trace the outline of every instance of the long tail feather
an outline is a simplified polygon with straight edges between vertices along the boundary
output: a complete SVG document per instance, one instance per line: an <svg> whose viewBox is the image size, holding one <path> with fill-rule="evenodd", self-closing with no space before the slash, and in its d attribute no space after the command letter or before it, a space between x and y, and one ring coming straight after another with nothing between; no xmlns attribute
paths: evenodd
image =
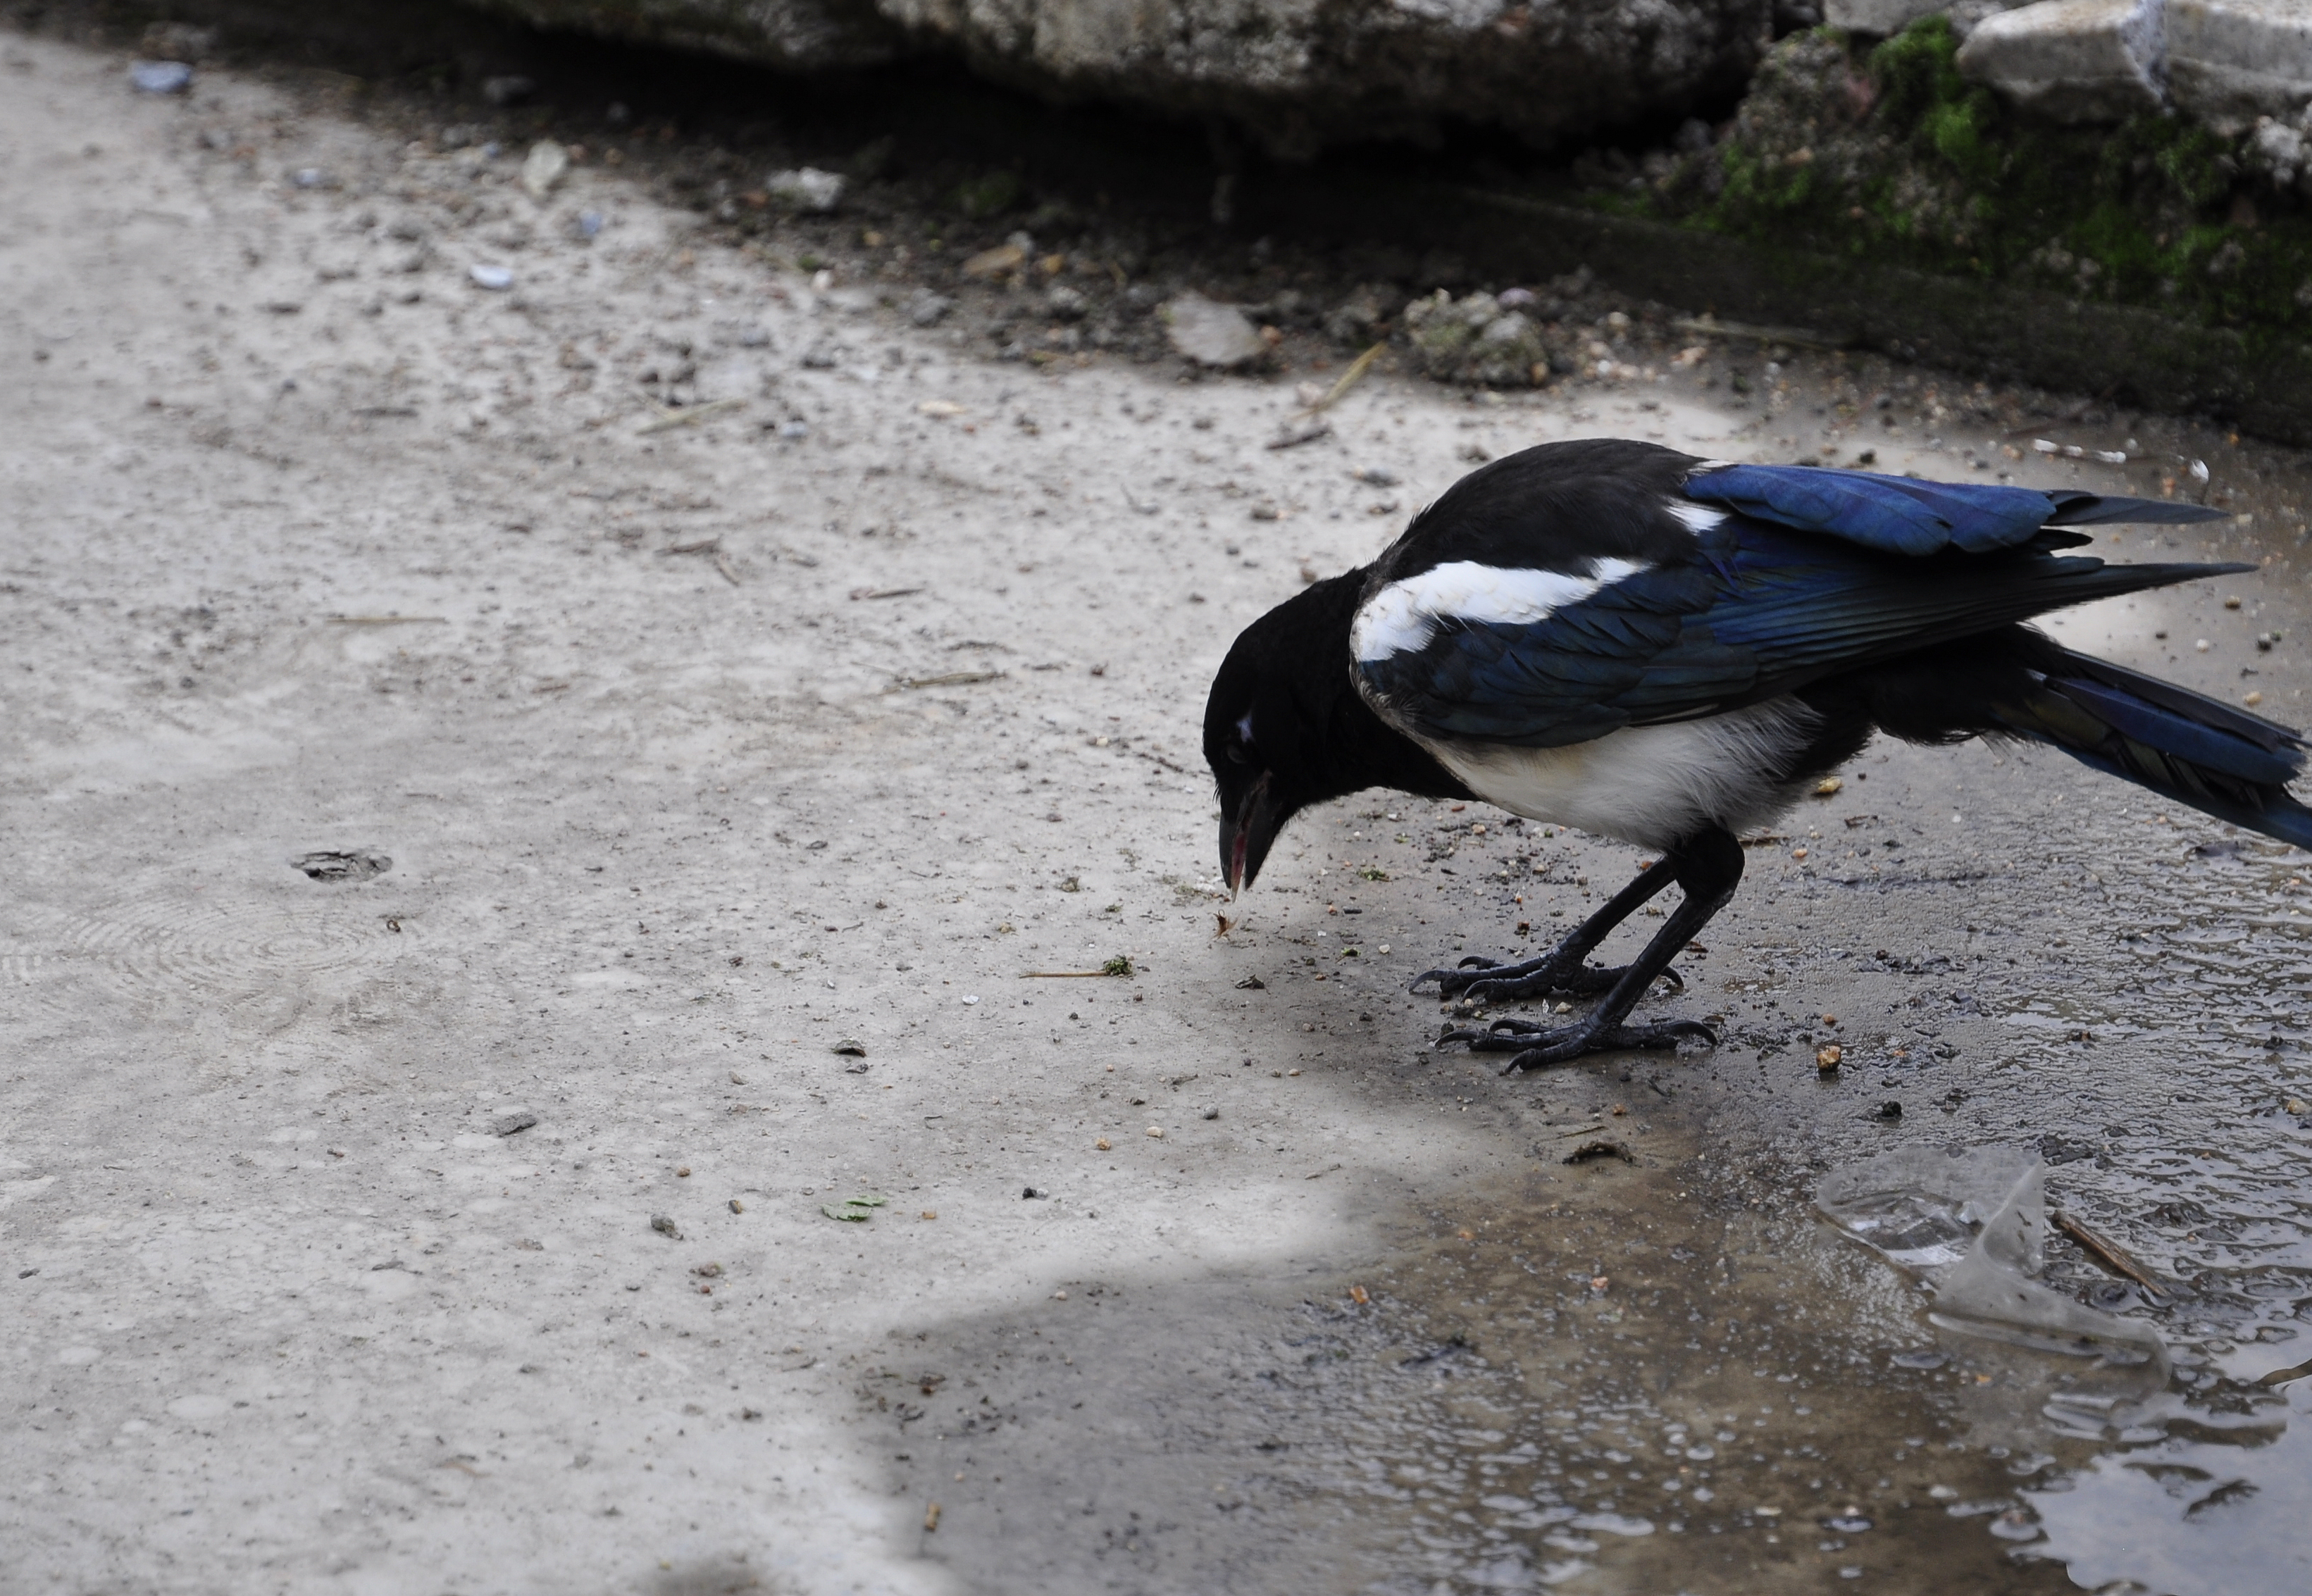
<svg viewBox="0 0 2312 1596"><path fill-rule="evenodd" d="M2088 656L2064 650L2046 671L2030 673L2031 686L1993 711L2009 730L2062 748L2084 763L2230 823L2312 851L2312 812L2288 790L2304 772L2308 745L2303 733L2196 693Z"/></svg>

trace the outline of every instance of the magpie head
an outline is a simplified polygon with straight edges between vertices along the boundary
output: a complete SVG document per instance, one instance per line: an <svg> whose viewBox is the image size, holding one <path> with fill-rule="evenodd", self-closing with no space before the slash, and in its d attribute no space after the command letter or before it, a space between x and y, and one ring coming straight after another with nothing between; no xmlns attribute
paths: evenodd
<svg viewBox="0 0 2312 1596"><path fill-rule="evenodd" d="M1298 782L1278 774L1277 763L1291 764L1290 757L1273 761L1263 744L1288 751L1292 742L1291 703L1248 683L1246 691L1224 694L1223 686L1234 685L1224 670L1207 707L1206 754L1214 773L1221 808L1219 847L1222 870L1232 894L1253 882L1285 820L1308 800L1297 795Z"/></svg>
<svg viewBox="0 0 2312 1596"><path fill-rule="evenodd" d="M1361 569L1313 584L1247 628L1234 643L1210 691L1204 721L1204 753L1216 781L1220 804L1219 850L1222 871L1232 893L1252 885L1283 826L1300 808L1379 784L1436 796L1466 796L1465 791L1426 752L1382 723L1358 694L1351 678L1349 629L1367 572Z"/></svg>

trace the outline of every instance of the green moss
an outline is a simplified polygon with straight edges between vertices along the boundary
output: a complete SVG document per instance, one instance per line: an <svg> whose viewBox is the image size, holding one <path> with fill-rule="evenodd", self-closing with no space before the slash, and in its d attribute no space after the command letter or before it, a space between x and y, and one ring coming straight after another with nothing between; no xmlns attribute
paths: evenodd
<svg viewBox="0 0 2312 1596"><path fill-rule="evenodd" d="M2262 182L2250 169L2246 144L2172 116L2142 114L2115 127L2058 127L2023 118L1959 74L1949 24L1935 16L1863 54L1835 30L1818 30L1787 39L1767 58L1730 132L1712 150L1649 167L1651 181L1637 186L1637 207L1656 217L1752 239L2110 301L2150 305L2176 318L2299 337L2312 327L2312 215L2300 201ZM1626 188L1613 208L1630 208Z"/></svg>
<svg viewBox="0 0 2312 1596"><path fill-rule="evenodd" d="M954 192L955 207L966 217L976 221L992 219L1016 206L1025 196L1025 186L1018 173L1008 170L997 169L965 179Z"/></svg>

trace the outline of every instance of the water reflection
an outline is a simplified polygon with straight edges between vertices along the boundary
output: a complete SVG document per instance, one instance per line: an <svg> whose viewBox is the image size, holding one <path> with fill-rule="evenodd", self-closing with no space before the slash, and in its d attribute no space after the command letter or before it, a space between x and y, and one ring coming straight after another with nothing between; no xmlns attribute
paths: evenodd
<svg viewBox="0 0 2312 1596"><path fill-rule="evenodd" d="M2023 1494L2042 1533L2038 1553L2065 1564L2074 1583L2088 1589L2159 1592L2164 1596L2234 1596L2240 1592L2301 1592L2312 1585L2312 1377L2300 1374L2272 1391L2273 1400L2246 1422L2209 1429L2206 1416L2180 1410L2173 1432L2161 1440L2099 1454L2084 1467Z"/></svg>

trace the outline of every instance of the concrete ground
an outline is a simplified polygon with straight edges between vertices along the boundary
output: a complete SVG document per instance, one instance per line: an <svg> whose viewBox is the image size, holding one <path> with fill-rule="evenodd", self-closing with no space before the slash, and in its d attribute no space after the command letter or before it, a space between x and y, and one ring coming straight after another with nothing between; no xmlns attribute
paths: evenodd
<svg viewBox="0 0 2312 1596"><path fill-rule="evenodd" d="M2233 1592L2304 1589L2308 1138L2303 859L2032 751L1874 749L1753 853L1749 883L1660 1011L1726 1017L1726 1044L1511 1080L1431 1042L1437 1010L1404 989L1431 962L1546 936L1635 866L1629 849L1372 793L1300 820L1255 894L1224 901L1197 738L1204 686L1234 632L1305 580L1367 559L1474 458L1601 432L1763 459L1871 423L1812 406L1901 376L1815 356L1773 372L1756 408L1712 384L1716 346L1670 381L1579 382L1498 403L1377 372L1334 409L1332 437L1272 451L1308 371L1219 380L1086 355L1038 367L969 359L883 284L819 279L723 247L598 164L534 201L506 153L406 144L293 91L207 71L184 98L132 94L121 55L0 37L0 1592L2058 1591L2072 1583ZM2074 1374L1936 1335L1903 1278L1811 1217L1820 1174L1888 1145L2036 1147L2060 1199L2168 1279L2156 1300L2059 1248L2057 1283L2161 1328L2177 1374L2100 1428L2049 1430L2039 1403ZM2148 416L2126 472L2034 457L2027 438L1944 442L1931 380L1912 425L1868 432L1882 467L1958 475L1977 443L2026 478L2159 486L2203 458L2244 520L2118 543L2250 559L2262 571L2068 617L2067 638L2302 721L2301 459ZM1600 1134L1629 1156L1563 1161Z"/></svg>

